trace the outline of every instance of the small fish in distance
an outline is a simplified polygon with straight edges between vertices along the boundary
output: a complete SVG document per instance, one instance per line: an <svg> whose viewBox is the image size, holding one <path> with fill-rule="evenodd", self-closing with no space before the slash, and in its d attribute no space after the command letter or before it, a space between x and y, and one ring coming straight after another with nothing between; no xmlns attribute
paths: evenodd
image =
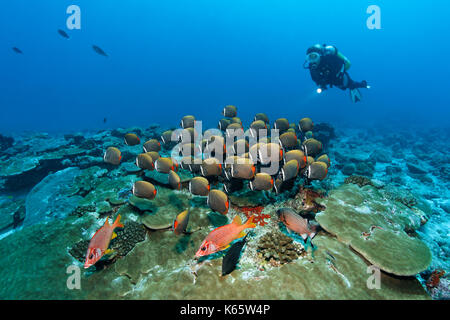
<svg viewBox="0 0 450 320"><path fill-rule="evenodd" d="M12 50L18 54L23 54L23 53L19 48L15 47L13 47Z"/></svg>
<svg viewBox="0 0 450 320"><path fill-rule="evenodd" d="M63 30L62 29L58 29L57 32L63 37L67 39L70 39L69 35Z"/></svg>
<svg viewBox="0 0 450 320"><path fill-rule="evenodd" d="M100 55L107 57L109 56L99 47L95 45L92 46L92 47L94 51Z"/></svg>

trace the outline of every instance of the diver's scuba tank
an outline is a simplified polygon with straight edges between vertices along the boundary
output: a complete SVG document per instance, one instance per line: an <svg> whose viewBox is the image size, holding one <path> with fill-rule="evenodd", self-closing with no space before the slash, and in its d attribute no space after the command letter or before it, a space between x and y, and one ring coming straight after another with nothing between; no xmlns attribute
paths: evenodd
<svg viewBox="0 0 450 320"><path fill-rule="evenodd" d="M313 52L320 53L318 54L323 54L324 47L325 45L316 44L308 48L306 53L307 55Z"/></svg>
<svg viewBox="0 0 450 320"><path fill-rule="evenodd" d="M348 58L346 57L334 46L324 44L323 46L324 48L323 49L324 55L335 55L339 57L340 59L344 61L344 68L343 72L348 70L350 68L351 64Z"/></svg>
<svg viewBox="0 0 450 320"><path fill-rule="evenodd" d="M335 46L329 46L323 45L325 46L324 50L326 53L327 54L332 54L337 55L340 59L344 61L344 70L342 71L346 71L350 68L351 64L348 58L343 55Z"/></svg>

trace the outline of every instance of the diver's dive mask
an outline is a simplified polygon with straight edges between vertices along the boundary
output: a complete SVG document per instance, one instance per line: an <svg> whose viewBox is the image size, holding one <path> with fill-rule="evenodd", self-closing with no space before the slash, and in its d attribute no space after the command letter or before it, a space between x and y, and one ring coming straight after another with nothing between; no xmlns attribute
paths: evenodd
<svg viewBox="0 0 450 320"><path fill-rule="evenodd" d="M320 58L321 58L320 54L316 52L309 52L311 53L307 54L306 59L303 66L306 69L316 69L318 66L320 62Z"/></svg>

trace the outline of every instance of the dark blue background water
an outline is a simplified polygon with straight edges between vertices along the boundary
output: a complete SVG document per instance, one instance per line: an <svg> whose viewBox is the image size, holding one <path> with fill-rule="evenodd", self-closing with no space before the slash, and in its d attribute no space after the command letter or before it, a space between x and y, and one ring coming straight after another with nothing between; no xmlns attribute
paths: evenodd
<svg viewBox="0 0 450 320"><path fill-rule="evenodd" d="M152 123L175 125L184 114L192 114L214 128L225 104L237 104L239 116L248 124L256 112L266 112L272 120L284 116L295 122L303 116L311 116L316 122L325 121L347 125L369 125L384 122L408 126L449 126L448 85L450 45L448 41L450 5L449 1L382 1L378 0L330 1L237 1L199 0L193 1L93 0L79 1L48 0L32 1L16 0L2 3L0 14L0 104L1 108L0 133L27 130L60 131L148 125ZM373 87L370 91L363 90L363 103L352 104L347 93L333 88L318 97L308 71L302 68L307 47L316 43L324 43L336 45L353 63L349 74L356 80L366 79ZM66 10L71 3L81 6L81 30L66 30ZM382 30L370 30L366 27L367 7L372 4L380 5ZM108 58L95 54L91 44L97 44L109 54ZM67 41L56 32L61 27L72 37ZM15 46L25 53L19 56L10 49ZM103 124L104 116L109 122Z"/></svg>

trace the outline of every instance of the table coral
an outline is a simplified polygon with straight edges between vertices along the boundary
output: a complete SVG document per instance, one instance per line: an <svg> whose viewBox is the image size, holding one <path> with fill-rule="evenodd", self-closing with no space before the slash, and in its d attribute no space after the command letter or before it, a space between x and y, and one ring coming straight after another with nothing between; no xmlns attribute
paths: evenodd
<svg viewBox="0 0 450 320"><path fill-rule="evenodd" d="M339 241L348 244L370 262L386 272L402 276L412 276L426 269L431 262L431 252L425 243L416 238L410 237L406 231L410 232L420 228L423 212L417 209L411 209L399 202L386 199L380 191L369 185L361 188L352 184L345 184L329 193L329 197L319 201L327 208L316 215L316 219L322 228L336 236Z"/></svg>

